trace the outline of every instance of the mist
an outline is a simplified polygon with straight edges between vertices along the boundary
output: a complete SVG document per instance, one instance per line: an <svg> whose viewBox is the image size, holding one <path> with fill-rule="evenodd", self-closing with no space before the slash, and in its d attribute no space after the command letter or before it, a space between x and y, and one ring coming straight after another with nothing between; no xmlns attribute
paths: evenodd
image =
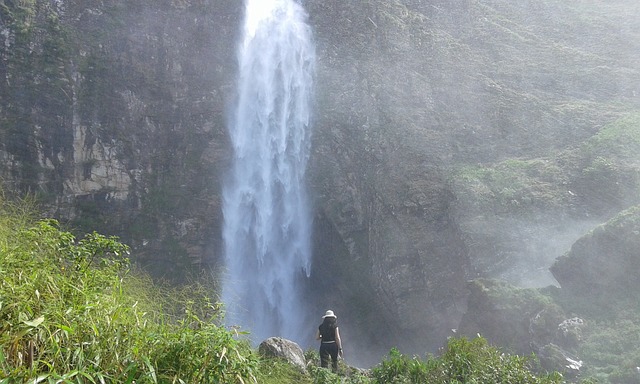
<svg viewBox="0 0 640 384"><path fill-rule="evenodd" d="M526 221L511 218L499 219L489 225L485 221L480 228L470 228L469 232L473 240L469 241L470 259L474 261L474 269L476 276L500 279L522 288L541 288L549 286L559 286L549 270L556 259L569 251L573 243L602 222L593 220L575 221L560 221L550 216L532 221Z"/></svg>

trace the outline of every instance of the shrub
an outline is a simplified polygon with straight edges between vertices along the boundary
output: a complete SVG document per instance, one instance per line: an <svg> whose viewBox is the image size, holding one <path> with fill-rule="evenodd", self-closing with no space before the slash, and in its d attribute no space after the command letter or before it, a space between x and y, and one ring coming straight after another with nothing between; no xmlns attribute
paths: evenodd
<svg viewBox="0 0 640 384"><path fill-rule="evenodd" d="M373 369L373 377L376 383L390 383L394 384L413 383L421 383L428 382L428 372L426 362L416 357L410 358L400 353L397 349L392 348L387 359L383 360L381 364Z"/></svg>
<svg viewBox="0 0 640 384"><path fill-rule="evenodd" d="M484 338L479 337L470 341L465 338L451 338L448 343L441 357L429 357L425 360L414 357L410 358L401 354L397 349L392 349L388 357L378 366L373 369L372 373L375 383L392 383L396 384L413 383L446 383L455 384L464 383L547 384L562 383L562 376L557 373L547 375L537 376L531 371L529 363L532 362L532 358L506 354L489 345Z"/></svg>

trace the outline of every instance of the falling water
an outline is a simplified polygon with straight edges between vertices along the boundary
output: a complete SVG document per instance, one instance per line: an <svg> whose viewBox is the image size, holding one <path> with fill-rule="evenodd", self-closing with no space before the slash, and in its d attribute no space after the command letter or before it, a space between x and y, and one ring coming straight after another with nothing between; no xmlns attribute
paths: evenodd
<svg viewBox="0 0 640 384"><path fill-rule="evenodd" d="M227 273L224 281L222 298L226 305L226 322L249 329L256 342L270 336L279 336L296 339L309 332L309 324L304 323L305 313L301 292L302 286L310 272L310 215L304 183L305 170L309 153L310 125L310 102L315 53L304 9L293 0L247 0L243 38L239 50L238 99L230 126L230 132L234 153L232 173L223 191L224 238Z"/></svg>

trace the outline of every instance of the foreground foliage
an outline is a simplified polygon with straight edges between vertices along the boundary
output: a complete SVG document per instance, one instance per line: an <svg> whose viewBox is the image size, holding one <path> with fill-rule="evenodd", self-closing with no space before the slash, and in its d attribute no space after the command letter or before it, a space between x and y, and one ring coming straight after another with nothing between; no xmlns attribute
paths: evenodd
<svg viewBox="0 0 640 384"><path fill-rule="evenodd" d="M34 222L19 209L4 204L0 216L0 374L0 383L42 382L75 383L220 383L255 382L254 373L258 360L246 344L237 340L229 331L215 324L220 308L208 300L197 286L181 289L159 288L142 274L131 272L127 257L128 247L115 238L93 233L78 241L71 233L59 229L57 222L50 220Z"/></svg>
<svg viewBox="0 0 640 384"><path fill-rule="evenodd" d="M545 384L562 383L564 378L558 373L539 375L534 374L531 370L534 359L527 357L505 354L498 349L489 345L484 338L479 337L472 340L464 338L454 338L450 339L442 355L438 357L428 357L425 361L416 357L410 358L393 349L386 360L372 370L373 383L382 383L406 384L411 383L448 383L452 384L465 383Z"/></svg>
<svg viewBox="0 0 640 384"><path fill-rule="evenodd" d="M487 384L559 384L565 382L561 374L556 372L550 373L536 374L537 363L534 356L527 357L507 354L488 344L486 339L479 337L472 340L464 338L451 338L441 354L437 356L428 356L424 359L415 356L411 357L402 354L396 349L392 349L387 357L379 364L367 371L349 367L341 362L337 375L326 369L318 368L318 354L312 351L307 352L305 357L310 362L308 375L301 375L290 367L276 361L271 362L268 369L268 375L261 377L260 383L347 384L421 384L428 383L451 384ZM265 367L264 362L260 367Z"/></svg>

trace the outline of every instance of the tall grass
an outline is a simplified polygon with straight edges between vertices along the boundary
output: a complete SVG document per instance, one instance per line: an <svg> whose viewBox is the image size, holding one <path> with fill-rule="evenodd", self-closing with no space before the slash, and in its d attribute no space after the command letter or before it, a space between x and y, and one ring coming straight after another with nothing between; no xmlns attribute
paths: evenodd
<svg viewBox="0 0 640 384"><path fill-rule="evenodd" d="M115 238L93 233L78 240L70 233L60 229L54 220L33 221L28 209L0 202L0 347L0 383L238 383L255 382L258 360L247 344L236 339L232 333L219 325L220 307L207 297L200 286L177 289L159 287L143 274L131 271L127 257L129 249Z"/></svg>

